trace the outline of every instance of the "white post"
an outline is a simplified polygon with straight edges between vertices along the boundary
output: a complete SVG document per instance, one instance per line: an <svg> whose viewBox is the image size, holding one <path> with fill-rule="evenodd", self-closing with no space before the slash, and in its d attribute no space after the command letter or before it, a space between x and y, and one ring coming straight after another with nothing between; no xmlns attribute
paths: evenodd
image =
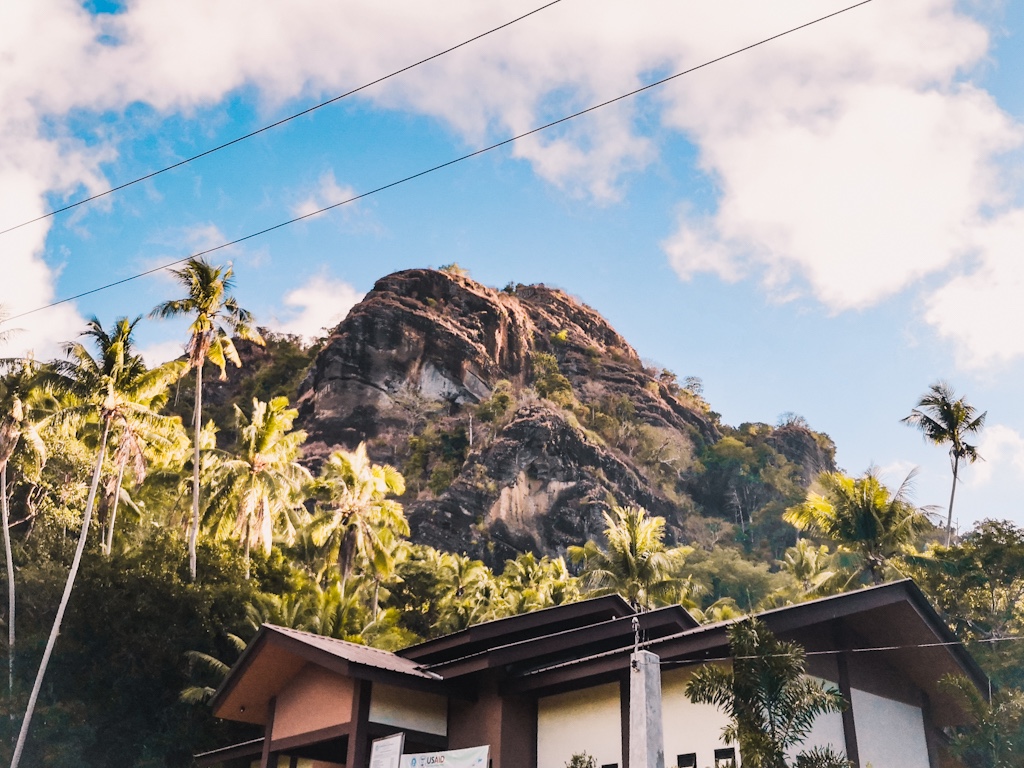
<svg viewBox="0 0 1024 768"><path fill-rule="evenodd" d="M638 650L631 655L629 714L629 755L628 768L665 768L660 665L660 658L650 651Z"/></svg>

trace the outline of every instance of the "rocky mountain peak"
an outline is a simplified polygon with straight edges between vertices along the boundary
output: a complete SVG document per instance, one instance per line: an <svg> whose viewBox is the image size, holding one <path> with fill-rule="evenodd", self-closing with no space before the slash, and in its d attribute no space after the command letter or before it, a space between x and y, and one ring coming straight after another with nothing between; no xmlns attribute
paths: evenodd
<svg viewBox="0 0 1024 768"><path fill-rule="evenodd" d="M599 313L561 290L542 285L518 285L495 291L454 270L410 269L381 278L324 343L299 391L300 424L310 435L305 455L314 464L335 448L366 442L372 459L397 465L407 476L406 507L416 540L497 562L522 550L556 553L602 530L601 512L612 504L639 505L666 518L672 538L683 539L695 504L689 489L705 470L700 457L721 438L721 426L699 394L680 385L669 371L646 368L635 351ZM814 437L783 433L777 441L780 456L807 457L817 468L831 459L815 449ZM723 475L723 486L703 482L701 499L724 497L733 481ZM716 514L730 514L725 500ZM738 518L745 532L747 522L741 509Z"/></svg>

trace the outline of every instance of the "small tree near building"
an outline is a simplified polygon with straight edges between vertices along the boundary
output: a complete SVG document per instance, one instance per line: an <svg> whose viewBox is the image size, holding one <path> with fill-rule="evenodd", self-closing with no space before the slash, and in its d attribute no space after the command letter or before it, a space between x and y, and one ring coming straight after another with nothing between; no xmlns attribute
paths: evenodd
<svg viewBox="0 0 1024 768"><path fill-rule="evenodd" d="M704 666L696 671L687 686L686 693L691 702L713 704L728 714L730 722L722 731L725 742L738 744L741 764L746 768L849 768L850 762L828 747L801 752L791 761L788 755L803 743L819 715L843 711L845 703L839 692L807 677L805 673L805 653L798 644L778 640L763 623L755 619L746 619L733 625L728 632L733 667Z"/></svg>

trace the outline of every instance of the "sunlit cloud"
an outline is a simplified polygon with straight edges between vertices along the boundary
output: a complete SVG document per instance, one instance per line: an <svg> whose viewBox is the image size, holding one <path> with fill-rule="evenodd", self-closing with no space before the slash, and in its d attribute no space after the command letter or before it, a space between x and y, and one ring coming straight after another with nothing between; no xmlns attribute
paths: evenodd
<svg viewBox="0 0 1024 768"><path fill-rule="evenodd" d="M991 424L986 427L977 448L982 460L976 462L963 472L965 482L971 487L980 487L990 484L998 475L1011 473L1017 481L1024 480L1024 437L1020 432L1002 424Z"/></svg>
<svg viewBox="0 0 1024 768"><path fill-rule="evenodd" d="M351 186L337 184L333 171L328 170L321 175L314 189L304 198L292 206L291 213L293 217L308 216L327 207L341 203L354 197L357 193Z"/></svg>
<svg viewBox="0 0 1024 768"><path fill-rule="evenodd" d="M322 273L315 276L299 287L287 293L284 298L284 303L287 308L284 319L273 322L271 329L279 332L298 335L308 340L331 332L345 317L353 306L363 299L363 294L344 281L331 278Z"/></svg>
<svg viewBox="0 0 1024 768"><path fill-rule="evenodd" d="M1019 190L999 172L1000 161L1023 145L1022 127L968 77L991 51L988 30L952 0L909 0L899 3L873 3L687 76L663 88L514 144L509 151L558 189L605 205L624 198L631 177L658 162L665 133L681 134L695 145L700 168L715 185L718 200L698 213L682 195L675 231L662 245L670 262L684 280L706 271L726 280L757 279L778 302L802 295L836 312L869 307L910 290L921 293L924 321L955 346L963 367L982 368L1024 355L1024 342L1008 331L1024 322L1024 303L985 298L1016 294L1022 270L1010 247L1024 236L1024 213L1013 203ZM70 0L41 0L5 5L0 32L0 55L8 64L0 74L0 133L19 150L0 161L0 194L9 223L41 214L48 193L103 188L99 162L116 151L116 137L85 147L54 128L70 115L99 115L143 103L164 114L187 113L217 104L243 87L254 87L268 114L300 96L334 95L463 40L535 7L533 2L486 4L464 0L435 5L414 2L325 4L317 0L255 4L234 0L138 0L117 14L92 15ZM642 14L626 4L596 0L585 7L568 2L359 95L375 107L430 116L474 148L635 88L661 74L685 69L842 7L838 1L648 0ZM19 277L18 295L0 296L15 311L51 300L55 275L44 259L47 225L41 223L4 242L10 274ZM294 213L307 213L352 193L329 172L290 206ZM34 320L30 343L45 346L81 321L71 307Z"/></svg>

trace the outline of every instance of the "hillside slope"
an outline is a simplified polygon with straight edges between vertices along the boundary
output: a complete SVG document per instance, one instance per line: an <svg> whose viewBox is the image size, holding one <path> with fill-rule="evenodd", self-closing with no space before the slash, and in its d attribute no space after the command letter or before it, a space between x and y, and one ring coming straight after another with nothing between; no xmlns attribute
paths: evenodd
<svg viewBox="0 0 1024 768"><path fill-rule="evenodd" d="M393 464L405 472L410 489L405 500L415 540L498 562L522 549L557 554L603 529L601 514L611 504L640 505L667 519L672 539L716 536L733 527L751 543L764 509L802 495L808 481L821 470L834 468L832 442L798 422L777 429L764 425L744 425L738 430L723 427L699 394L679 386L671 372L646 368L633 348L598 313L559 290L540 285L491 289L455 272L415 269L384 276L324 342L299 390L300 425L310 433L305 455L315 464L336 447L351 448L364 440L374 460ZM777 521L769 520L765 541L777 534Z"/></svg>

